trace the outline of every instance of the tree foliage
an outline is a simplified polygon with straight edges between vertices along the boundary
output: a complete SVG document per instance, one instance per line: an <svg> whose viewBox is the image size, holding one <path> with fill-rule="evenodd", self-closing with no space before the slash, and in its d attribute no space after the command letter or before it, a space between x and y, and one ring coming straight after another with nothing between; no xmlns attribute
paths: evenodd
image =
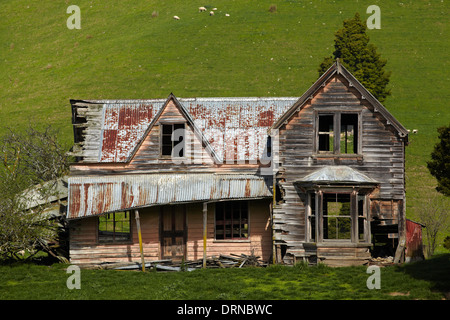
<svg viewBox="0 0 450 320"><path fill-rule="evenodd" d="M319 75L322 75L334 62L338 57L342 64L346 68L357 78L359 82L381 102L385 101L386 97L390 95L390 91L387 87L390 76L390 72L383 71L387 61L382 59L375 46L369 42L369 37L366 33L366 24L360 19L360 15L356 13L355 18L343 21L343 28L339 29L335 34L334 46L335 50L332 56L326 57L319 67Z"/></svg>
<svg viewBox="0 0 450 320"><path fill-rule="evenodd" d="M49 251L49 243L56 242L62 225L57 221L48 217L45 212L45 205L36 204L36 199L43 200L39 203L47 203L46 199L49 199L57 193L55 181L68 173L69 160L64 147L58 142L56 132L49 127L42 131L37 130L30 126L24 133L9 129L9 133L0 139L0 256L8 258L19 258L19 252L36 252L40 250Z"/></svg>
<svg viewBox="0 0 450 320"><path fill-rule="evenodd" d="M442 232L446 232L448 229L448 223L450 218L449 213L449 209L445 197L437 193L432 197L428 198L423 202L418 211L418 217L420 222L425 225L424 230L428 245L427 250L428 257L433 255L438 243L438 234Z"/></svg>
<svg viewBox="0 0 450 320"><path fill-rule="evenodd" d="M435 146L433 151L431 154L431 160L427 162L427 166L430 172L437 180L438 186L437 184L436 190L441 193L447 196L450 196L450 123L448 126L444 126L437 129L439 136L438 135L439 141Z"/></svg>

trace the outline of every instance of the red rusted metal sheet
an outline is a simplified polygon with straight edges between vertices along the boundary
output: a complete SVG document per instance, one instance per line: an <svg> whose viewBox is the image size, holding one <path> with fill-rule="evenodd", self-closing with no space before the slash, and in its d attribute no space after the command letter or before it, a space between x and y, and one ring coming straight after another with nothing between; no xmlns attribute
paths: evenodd
<svg viewBox="0 0 450 320"><path fill-rule="evenodd" d="M406 254L405 254L407 262L412 261L419 259L424 259L422 240L422 224L413 221L406 218Z"/></svg>
<svg viewBox="0 0 450 320"><path fill-rule="evenodd" d="M102 143L100 157L100 162L125 162L128 158L130 154L141 138L150 124L154 116L162 106L164 102L163 100L151 100L146 102L124 102L104 103L103 108L103 116L101 132L102 132Z"/></svg>
<svg viewBox="0 0 450 320"><path fill-rule="evenodd" d="M235 161L239 160L246 161L258 160L265 149L268 128L296 102L297 98L289 97L285 98L207 98L179 99L179 101L189 113L198 129L202 132L216 153L223 161L228 160ZM97 103L103 103L103 110L101 128L101 142L98 162L121 163L126 162L135 148L143 137L152 120L166 101L162 99L155 100L91 101Z"/></svg>

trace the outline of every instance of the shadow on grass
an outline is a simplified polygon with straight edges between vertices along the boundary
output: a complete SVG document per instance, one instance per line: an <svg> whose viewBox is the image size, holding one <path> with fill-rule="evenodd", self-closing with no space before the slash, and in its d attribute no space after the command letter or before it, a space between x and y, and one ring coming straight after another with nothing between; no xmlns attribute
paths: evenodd
<svg viewBox="0 0 450 320"><path fill-rule="evenodd" d="M432 285L432 290L435 290L444 293L447 299L450 299L450 254L440 254L426 260L410 263L405 264L398 267L397 271L402 272L416 279L424 280L430 282Z"/></svg>

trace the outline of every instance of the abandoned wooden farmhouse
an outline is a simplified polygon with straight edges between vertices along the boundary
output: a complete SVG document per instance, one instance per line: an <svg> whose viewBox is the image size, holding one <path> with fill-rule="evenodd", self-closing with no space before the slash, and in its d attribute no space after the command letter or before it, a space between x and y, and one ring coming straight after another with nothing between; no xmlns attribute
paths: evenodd
<svg viewBox="0 0 450 320"><path fill-rule="evenodd" d="M194 260L224 254L255 254L265 261L290 264L303 260L311 262L320 261L333 266L363 264L372 256L383 255L401 257L405 236L405 147L408 142L408 131L338 61L300 97L261 98L177 98L171 93L167 99L142 100L71 100L76 162L72 165L68 185L68 202L67 215L70 227L70 263L84 265L106 262L134 262L170 259Z"/></svg>

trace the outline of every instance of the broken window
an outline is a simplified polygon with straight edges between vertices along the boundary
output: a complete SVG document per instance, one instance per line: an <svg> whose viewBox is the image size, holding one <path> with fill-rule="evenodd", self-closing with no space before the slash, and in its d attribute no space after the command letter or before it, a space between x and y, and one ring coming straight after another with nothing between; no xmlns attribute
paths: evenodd
<svg viewBox="0 0 450 320"><path fill-rule="evenodd" d="M341 116L341 121L340 144L340 153L351 154L355 154L359 152L357 152L358 122L358 114L347 114L343 113Z"/></svg>
<svg viewBox="0 0 450 320"><path fill-rule="evenodd" d="M185 127L184 123L180 124L161 124L161 155L163 156L180 157L184 157L184 131Z"/></svg>
<svg viewBox="0 0 450 320"><path fill-rule="evenodd" d="M126 242L131 240L131 215L129 211L119 212L111 213L98 217L98 241L101 243L107 243Z"/></svg>
<svg viewBox="0 0 450 320"><path fill-rule="evenodd" d="M319 134L318 132L319 141L318 150L324 152L334 152L334 115L319 115Z"/></svg>
<svg viewBox="0 0 450 320"><path fill-rule="evenodd" d="M336 240L341 241L366 242L370 242L370 234L368 218L368 211L366 203L367 194L348 191L336 192L318 192L314 191L309 193L306 213L307 221L306 237L307 241L316 242Z"/></svg>
<svg viewBox="0 0 450 320"><path fill-rule="evenodd" d="M217 202L215 209L215 237L217 240L234 239L248 239L249 228L248 225L248 203L245 201L231 201L229 202Z"/></svg>
<svg viewBox="0 0 450 320"><path fill-rule="evenodd" d="M368 241L368 239L366 239L367 230L367 219L365 201L365 195L359 195L357 196L358 216L358 237L359 241Z"/></svg>
<svg viewBox="0 0 450 320"><path fill-rule="evenodd" d="M350 200L350 194L328 193L323 194L323 239L342 240L351 240L351 223Z"/></svg>
<svg viewBox="0 0 450 320"><path fill-rule="evenodd" d="M345 113L337 112L334 114L318 114L318 123L317 127L318 133L317 139L318 137L317 152L322 153L349 154L358 154L358 114L354 113Z"/></svg>
<svg viewBox="0 0 450 320"><path fill-rule="evenodd" d="M310 193L309 196L309 200L308 221L308 240L314 242L316 239L316 197L314 193Z"/></svg>

